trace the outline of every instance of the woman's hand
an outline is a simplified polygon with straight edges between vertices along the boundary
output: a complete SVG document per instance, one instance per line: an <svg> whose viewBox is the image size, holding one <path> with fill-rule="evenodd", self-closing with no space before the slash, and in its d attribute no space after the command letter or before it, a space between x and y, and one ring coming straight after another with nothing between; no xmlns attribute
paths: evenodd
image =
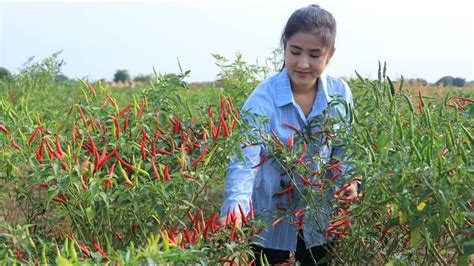
<svg viewBox="0 0 474 266"><path fill-rule="evenodd" d="M337 203L341 205L341 207L345 209L349 206L349 203L356 199L358 195L357 194L357 183L355 182L351 182L351 183L339 190L334 193L333 197L336 201Z"/></svg>
<svg viewBox="0 0 474 266"><path fill-rule="evenodd" d="M242 218L240 212L236 211L238 212L235 212L236 221L236 226L240 228L242 225ZM226 225L226 216L225 216L218 218L218 225L221 227L225 227ZM228 222L231 223L231 221Z"/></svg>

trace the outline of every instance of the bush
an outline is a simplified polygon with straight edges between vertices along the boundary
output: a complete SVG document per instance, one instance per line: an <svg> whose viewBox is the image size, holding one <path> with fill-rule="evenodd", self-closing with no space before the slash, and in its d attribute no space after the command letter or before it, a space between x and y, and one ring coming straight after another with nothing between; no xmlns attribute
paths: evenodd
<svg viewBox="0 0 474 266"><path fill-rule="evenodd" d="M0 79L7 78L5 77L10 77L11 75L10 71L7 69L3 67L0 67Z"/></svg>
<svg viewBox="0 0 474 266"><path fill-rule="evenodd" d="M151 75L140 75L136 76L133 80L135 82L139 82L145 84L146 84L150 83L151 79Z"/></svg>
<svg viewBox="0 0 474 266"><path fill-rule="evenodd" d="M455 78L451 76L446 76L440 79L435 83L437 86L441 85L447 87L445 86L463 87L464 87L466 82L465 79L459 78Z"/></svg>
<svg viewBox="0 0 474 266"><path fill-rule="evenodd" d="M130 80L130 76L128 72L128 70L122 69L121 70L117 70L115 74L114 75L114 79L112 79L116 82L123 82L128 81Z"/></svg>

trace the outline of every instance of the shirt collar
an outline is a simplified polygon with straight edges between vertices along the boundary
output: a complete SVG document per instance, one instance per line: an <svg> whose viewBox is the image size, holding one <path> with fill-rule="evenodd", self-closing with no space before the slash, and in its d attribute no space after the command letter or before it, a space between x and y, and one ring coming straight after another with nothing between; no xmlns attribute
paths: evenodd
<svg viewBox="0 0 474 266"><path fill-rule="evenodd" d="M278 75L276 80L277 84L276 89L276 103L278 107L280 107L294 102L293 93L292 95L290 79L286 66ZM318 90L317 94L323 93L323 99L326 99L326 103L330 102L330 97L328 92L327 83L327 79L324 71L320 76L318 80Z"/></svg>

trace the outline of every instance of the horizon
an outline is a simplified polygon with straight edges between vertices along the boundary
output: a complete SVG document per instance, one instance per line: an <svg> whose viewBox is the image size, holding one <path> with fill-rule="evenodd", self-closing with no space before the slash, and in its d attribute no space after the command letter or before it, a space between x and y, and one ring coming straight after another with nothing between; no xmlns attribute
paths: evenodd
<svg viewBox="0 0 474 266"><path fill-rule="evenodd" d="M16 74L29 57L35 56L35 63L58 51L63 50L61 57L66 63L61 72L69 78L79 77L94 80L112 80L117 69L127 69L131 77L151 74L154 68L164 74L179 72L178 59L184 70L191 70L189 82L207 82L216 80L219 71L211 54L220 54L232 62L238 52L243 53L243 60L250 64L261 63L279 46L280 35L286 21L294 10L314 1L288 2L284 1L270 2L229 1L219 2L206 1L192 2L161 1L150 3L18 3L0 2L0 65ZM387 62L387 75L397 80L403 75L405 79L424 79L431 84L445 76L460 77L468 82L474 80L473 39L474 28L469 12L467 0L455 0L449 6L440 1L427 1L409 2L405 0L380 6L375 1L365 0L356 3L324 0L318 3L334 15L338 24L336 44L337 51L327 70L328 74L349 78L356 77L355 71L367 78L377 78L378 62Z"/></svg>

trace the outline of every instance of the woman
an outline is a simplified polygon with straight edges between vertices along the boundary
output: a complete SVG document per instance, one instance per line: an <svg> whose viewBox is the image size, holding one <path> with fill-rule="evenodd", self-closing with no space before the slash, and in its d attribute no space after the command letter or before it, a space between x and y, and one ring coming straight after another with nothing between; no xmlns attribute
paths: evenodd
<svg viewBox="0 0 474 266"><path fill-rule="evenodd" d="M316 5L311 5L295 11L288 20L281 38L281 42L284 52L284 66L280 72L260 83L247 100L243 108L252 114L265 117L269 120L261 126L249 118L250 122L269 133L273 131L281 140L285 140L296 131L287 126L292 125L298 130L303 129L310 119L322 114L332 99L337 96L352 106L352 95L349 87L343 80L326 75L324 71L335 51L336 21L330 13ZM221 211L221 223L224 223L227 212L236 210L236 215L240 221L239 204L248 213L250 200L252 200L256 217L272 225L280 204L285 204L289 209L301 207L296 199L292 201L284 197L275 197L276 193L282 190L281 183L290 180L281 175L281 165L267 161L258 167L253 167L260 163L261 154L268 154L267 147L261 145L244 148L245 162L233 159L228 166L224 195L224 201ZM295 258L304 265L315 265L315 261L321 260L327 253L326 238L321 231L316 230L315 222L305 217L305 221L298 226L290 222L282 222L269 226L260 232L252 247L257 258L263 253L271 264L282 263L289 259L290 251L295 251ZM334 154L343 152L326 145L314 148L309 145L307 157L316 152L320 158L331 158ZM351 183L341 194L348 200L357 197L357 185ZM348 116L348 112L341 106L337 106L338 110ZM327 228L328 217L323 218L323 228ZM329 210L329 203L322 202L323 209Z"/></svg>

